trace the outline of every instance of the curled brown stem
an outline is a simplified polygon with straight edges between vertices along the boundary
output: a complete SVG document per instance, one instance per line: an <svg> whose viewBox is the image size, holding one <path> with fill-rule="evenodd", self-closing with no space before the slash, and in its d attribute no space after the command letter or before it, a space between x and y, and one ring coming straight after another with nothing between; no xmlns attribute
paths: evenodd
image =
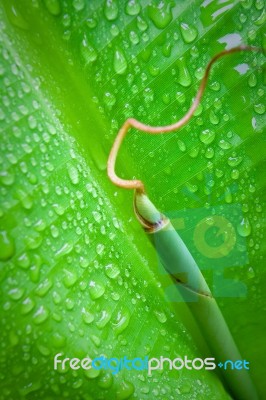
<svg viewBox="0 0 266 400"><path fill-rule="evenodd" d="M122 188L129 189L135 189L141 193L145 193L144 183L140 180L134 179L128 180L119 178L116 174L115 169L116 158L121 145L128 131L132 127L147 133L152 134L168 133L176 130L182 127L190 120L198 106L205 90L212 65L218 60L224 56L241 51L262 51L262 49L256 47L241 45L242 46L235 47L229 50L224 50L215 55L209 62L206 69L195 98L190 108L182 118L173 124L162 126L153 126L147 125L133 118L130 118L126 120L120 129L116 137L108 158L107 168L107 172L110 179L114 184Z"/></svg>

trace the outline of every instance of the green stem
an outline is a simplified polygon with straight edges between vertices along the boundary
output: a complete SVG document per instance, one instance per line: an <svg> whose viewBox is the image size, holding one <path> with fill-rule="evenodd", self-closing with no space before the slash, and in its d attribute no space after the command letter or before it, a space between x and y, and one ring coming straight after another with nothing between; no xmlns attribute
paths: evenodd
<svg viewBox="0 0 266 400"><path fill-rule="evenodd" d="M242 359L239 351L222 314L197 264L184 243L168 219L159 212L145 194L136 191L134 206L136 215L142 225L148 234L157 252L164 267L173 279L179 292L191 311L214 357L219 361L223 362L227 360L237 361ZM230 369L230 365L229 368L223 371L224 379L235 398L241 400L256 400L258 397L255 388L248 372L246 369Z"/></svg>

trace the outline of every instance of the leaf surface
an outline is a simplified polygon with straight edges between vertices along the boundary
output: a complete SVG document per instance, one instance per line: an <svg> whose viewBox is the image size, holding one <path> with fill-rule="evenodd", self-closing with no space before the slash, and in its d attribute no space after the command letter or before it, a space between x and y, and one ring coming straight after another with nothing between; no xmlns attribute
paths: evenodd
<svg viewBox="0 0 266 400"><path fill-rule="evenodd" d="M261 46L263 42L263 10L259 3L228 1L225 6L216 2L162 2L163 9L147 1L110 2L74 0L60 2L56 0L30 1L4 1L1 7L1 224L1 249L3 364L2 398L76 398L83 399L170 398L225 399L229 398L218 377L206 370L156 371L148 378L146 371L120 371L117 375L106 371L53 371L53 356L61 352L67 357L159 357L198 357L206 350L185 305L166 302L165 292L171 285L170 279L162 274L155 251L132 214L132 194L116 188L107 180L105 165L110 148L119 127L127 117L133 116L149 124L165 124L179 119L191 104L206 64L214 54L226 47L243 43ZM133 130L126 139L119 157L117 171L124 177L138 176L146 182L149 195L159 209L182 220L185 225L180 232L197 260L214 292L245 359L251 362L254 379L262 394L265 388L262 374L265 321L260 310L265 306L262 238L264 225L262 217L265 176L263 167L265 112L262 68L264 56L245 53L224 58L214 69L202 104L189 124L178 132L154 137ZM232 257L218 260L208 260L191 239L198 219L222 214L234 225L237 241ZM256 346L249 344L252 337Z"/></svg>

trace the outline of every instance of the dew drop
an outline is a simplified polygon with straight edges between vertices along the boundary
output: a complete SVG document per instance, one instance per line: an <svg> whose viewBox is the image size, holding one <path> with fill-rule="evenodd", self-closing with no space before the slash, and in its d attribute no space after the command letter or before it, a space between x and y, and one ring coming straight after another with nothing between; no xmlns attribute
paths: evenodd
<svg viewBox="0 0 266 400"><path fill-rule="evenodd" d="M64 270L64 274L63 281L64 285L68 288L72 287L76 282L77 280L77 276L75 272L65 269Z"/></svg>
<svg viewBox="0 0 266 400"><path fill-rule="evenodd" d="M87 37L84 35L80 48L81 54L86 64L88 64L92 63L96 60L98 56L96 51L94 47L89 43Z"/></svg>
<svg viewBox="0 0 266 400"><path fill-rule="evenodd" d="M59 236L59 232L58 228L54 225L51 225L50 228L51 234L53 238L57 238Z"/></svg>
<svg viewBox="0 0 266 400"><path fill-rule="evenodd" d="M251 233L251 226L249 221L248 218L244 217L243 218L239 224L237 226L237 230L240 236L245 237L249 236Z"/></svg>
<svg viewBox="0 0 266 400"><path fill-rule="evenodd" d="M79 182L79 174L77 168L73 165L68 165L67 168L68 174L70 179L72 183L72 184L77 185Z"/></svg>
<svg viewBox="0 0 266 400"><path fill-rule="evenodd" d="M33 322L37 325L41 324L42 323L47 320L48 316L49 316L49 312L44 306L40 306L37 310L33 316Z"/></svg>
<svg viewBox="0 0 266 400"><path fill-rule="evenodd" d="M111 373L106 373L101 375L97 382L99 387L104 388L102 389L107 389L111 387L113 383L113 378Z"/></svg>
<svg viewBox="0 0 266 400"><path fill-rule="evenodd" d="M212 109L209 115L209 119L210 121L213 125L217 125L219 123L219 119L217 115L213 112L213 111Z"/></svg>
<svg viewBox="0 0 266 400"><path fill-rule="evenodd" d="M198 33L196 28L186 23L181 23L180 25L181 33L183 38L186 43L190 43L194 41L196 38Z"/></svg>
<svg viewBox="0 0 266 400"><path fill-rule="evenodd" d="M164 312L161 312L157 310L155 311L154 312L154 313L158 321L163 324L164 323L167 321L167 318Z"/></svg>
<svg viewBox="0 0 266 400"><path fill-rule="evenodd" d="M191 76L186 65L184 57L180 57L177 61L176 63L178 67L179 70L178 81L183 87L187 87L191 85L192 81Z"/></svg>
<svg viewBox="0 0 266 400"><path fill-rule="evenodd" d="M73 309L75 305L74 300L73 300L68 297L67 297L65 301L65 305L67 310L69 311L73 310Z"/></svg>
<svg viewBox="0 0 266 400"><path fill-rule="evenodd" d="M89 283L89 288L88 288L90 295L93 301L99 298L103 295L105 291L105 287L102 283L91 280Z"/></svg>
<svg viewBox="0 0 266 400"><path fill-rule="evenodd" d="M89 324L93 322L94 320L94 315L88 310L84 307L82 309L82 319L84 323Z"/></svg>
<svg viewBox="0 0 266 400"><path fill-rule="evenodd" d="M126 5L126 13L131 16L138 15L141 9L140 5L138 0L129 0Z"/></svg>
<svg viewBox="0 0 266 400"><path fill-rule="evenodd" d="M138 16L137 19L137 26L139 30L143 32L144 31L148 28L148 24L147 23L142 17Z"/></svg>
<svg viewBox="0 0 266 400"><path fill-rule="evenodd" d="M6 10L7 15L9 20L11 23L12 24L17 27L24 30L28 30L29 28L29 26L27 22L20 11L17 6L16 1L10 0L12 1L5 2L3 3Z"/></svg>
<svg viewBox="0 0 266 400"><path fill-rule="evenodd" d="M93 368L90 369L85 371L85 376L89 379L93 379L97 378L100 374L101 371Z"/></svg>
<svg viewBox="0 0 266 400"><path fill-rule="evenodd" d="M90 337L92 341L95 345L95 346L99 348L101 344L101 340L98 336L94 335L91 335Z"/></svg>
<svg viewBox="0 0 266 400"><path fill-rule="evenodd" d="M55 256L57 258L59 258L65 255L70 253L71 252L73 248L73 244L69 243L65 243L56 251Z"/></svg>
<svg viewBox="0 0 266 400"><path fill-rule="evenodd" d="M60 14L61 10L60 4L59 0L44 0L45 5L50 14L54 16L58 16Z"/></svg>
<svg viewBox="0 0 266 400"><path fill-rule="evenodd" d="M103 329L107 324L110 321L111 317L111 316L109 312L105 310L102 310L100 315L100 319L96 322L96 326L100 329Z"/></svg>
<svg viewBox="0 0 266 400"><path fill-rule="evenodd" d="M200 133L200 137L199 137L202 143L207 144L209 144L213 142L215 138L215 132L212 131L208 129L205 130Z"/></svg>
<svg viewBox="0 0 266 400"><path fill-rule="evenodd" d="M232 194L229 188L226 188L225 195L225 199L226 203L232 203Z"/></svg>
<svg viewBox="0 0 266 400"><path fill-rule="evenodd" d="M37 127L37 123L36 119L34 115L30 115L28 119L28 122L29 128L33 130L34 129Z"/></svg>
<svg viewBox="0 0 266 400"><path fill-rule="evenodd" d="M208 147L205 152L205 156L208 160L209 159L213 158L214 154L214 149L210 147Z"/></svg>
<svg viewBox="0 0 266 400"><path fill-rule="evenodd" d="M26 314L27 314L34 308L35 304L33 300L29 297L28 297L24 300L23 301L21 307L21 314L25 315Z"/></svg>
<svg viewBox="0 0 266 400"><path fill-rule="evenodd" d="M28 269L30 266L30 261L29 257L27 253L23 253L18 257L17 262L18 266L24 269Z"/></svg>
<svg viewBox="0 0 266 400"><path fill-rule="evenodd" d="M128 310L124 307L122 310L118 311L117 316L116 314L115 320L112 325L113 325L113 328L116 334L117 335L122 333L127 327L129 323L130 319L130 314Z"/></svg>
<svg viewBox="0 0 266 400"><path fill-rule="evenodd" d="M37 295L41 297L44 297L48 292L52 286L53 284L51 280L52 279L46 278L45 280L38 285L34 292Z"/></svg>
<svg viewBox="0 0 266 400"><path fill-rule="evenodd" d="M15 246L14 241L6 231L0 231L0 259L1 261L5 261L9 259L14 255L15 251Z"/></svg>
<svg viewBox="0 0 266 400"><path fill-rule="evenodd" d="M115 72L120 75L124 74L127 68L127 62L123 52L122 51L122 50L117 48L114 54L114 58L113 65Z"/></svg>
<svg viewBox="0 0 266 400"><path fill-rule="evenodd" d="M158 29L163 29L167 27L172 20L173 18L171 7L171 4L167 2L162 0L157 4L152 4L148 6L148 14L150 18L154 24Z"/></svg>
<svg viewBox="0 0 266 400"><path fill-rule="evenodd" d="M96 19L92 18L87 18L86 21L87 26L91 29L95 28L97 26L97 22Z"/></svg>
<svg viewBox="0 0 266 400"><path fill-rule="evenodd" d="M178 138L177 144L180 150L180 151L185 152L186 150L186 146L184 142L179 139Z"/></svg>
<svg viewBox="0 0 266 400"><path fill-rule="evenodd" d="M8 295L12 300L17 300L21 299L22 295L23 296L25 289L17 287L18 288L13 288L9 290Z"/></svg>
<svg viewBox="0 0 266 400"><path fill-rule="evenodd" d="M120 273L120 271L117 265L111 264L109 264L105 266L105 272L107 276L111 279L116 279L117 277Z"/></svg>
<svg viewBox="0 0 266 400"><path fill-rule="evenodd" d="M231 148L232 147L230 143L227 141L223 139L221 139L218 144L221 149L226 150Z"/></svg>
<svg viewBox="0 0 266 400"><path fill-rule="evenodd" d="M96 247L96 252L99 256L103 254L105 247L103 244L98 244Z"/></svg>
<svg viewBox="0 0 266 400"><path fill-rule="evenodd" d="M164 93L162 96L162 100L165 105L168 105L170 103L171 99L170 94L168 93Z"/></svg>
<svg viewBox="0 0 266 400"><path fill-rule="evenodd" d="M254 105L254 110L256 113L261 115L265 113L265 105L261 103L257 104Z"/></svg>
<svg viewBox="0 0 266 400"><path fill-rule="evenodd" d="M231 171L231 175L232 179L237 180L239 177L239 171L240 170L234 169Z"/></svg>
<svg viewBox="0 0 266 400"><path fill-rule="evenodd" d="M83 10L85 5L84 0L73 0L73 7L74 7L76 11L81 11Z"/></svg>
<svg viewBox="0 0 266 400"><path fill-rule="evenodd" d="M197 146L195 147L194 147L188 152L190 153L188 153L191 158L196 158L198 156L200 148Z"/></svg>
<svg viewBox="0 0 266 400"><path fill-rule="evenodd" d="M112 93L108 92L106 92L104 96L104 102L109 110L111 110L113 106L114 106L116 102L116 98Z"/></svg>
<svg viewBox="0 0 266 400"><path fill-rule="evenodd" d="M166 57L170 57L171 53L172 47L170 42L166 42L163 47L162 50L163 55Z"/></svg>
<svg viewBox="0 0 266 400"><path fill-rule="evenodd" d="M133 45L137 45L139 42L139 37L135 31L130 31L129 36L129 38L131 42Z"/></svg>
<svg viewBox="0 0 266 400"><path fill-rule="evenodd" d="M116 396L117 400L125 400L127 399L134 393L135 389L133 384L127 381L123 381L119 386L117 390Z"/></svg>
<svg viewBox="0 0 266 400"><path fill-rule="evenodd" d="M153 102L154 98L154 94L152 89L148 87L144 89L143 95L145 103L149 103Z"/></svg>
<svg viewBox="0 0 266 400"><path fill-rule="evenodd" d="M107 20L112 21L116 19L118 15L118 6L116 0L106 0L104 6L104 14Z"/></svg>
<svg viewBox="0 0 266 400"><path fill-rule="evenodd" d="M255 273L253 268L251 267L249 267L247 273L248 280L249 279L251 279L255 277Z"/></svg>
<svg viewBox="0 0 266 400"><path fill-rule="evenodd" d="M84 257L80 257L80 261L78 262L80 262L80 266L83 268L87 268L89 265L89 260Z"/></svg>
<svg viewBox="0 0 266 400"><path fill-rule="evenodd" d="M232 167L236 167L237 166L241 163L243 159L242 157L232 156L228 158L228 165Z"/></svg>
<svg viewBox="0 0 266 400"><path fill-rule="evenodd" d="M52 206L56 213L56 214L60 216L64 214L65 210L63 206L59 204L55 203Z"/></svg>

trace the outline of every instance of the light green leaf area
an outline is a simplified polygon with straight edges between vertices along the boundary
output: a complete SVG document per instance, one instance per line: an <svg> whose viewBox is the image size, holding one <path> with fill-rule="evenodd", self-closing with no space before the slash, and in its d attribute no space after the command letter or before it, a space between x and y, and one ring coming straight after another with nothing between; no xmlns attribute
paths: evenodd
<svg viewBox="0 0 266 400"><path fill-rule="evenodd" d="M178 1L174 2L55 0L4 0L0 8L1 149L0 160L1 201L0 210L1 320L1 399L153 399L230 399L218 375L204 370L174 370L154 371L150 378L145 371L121 371L117 374L102 370L53 370L54 354L61 353L67 357L166 357L173 358L186 356L193 358L209 355L185 305L168 301L165 294L173 284L160 268L156 253L133 215L132 193L114 187L108 180L106 172L107 157L118 129L127 117L133 117L152 125L167 124L178 120L191 105L208 60L220 50L244 43L262 47L265 42L265 12L263 1ZM178 226L214 293L244 358L251 362L251 373L260 393L266 392L263 373L265 346L265 276L263 260L263 200L265 180L264 148L265 144L265 90L263 84L263 55L245 52L226 57L215 66L202 103L189 123L178 132L154 136L132 130L126 139L118 159L117 172L124 177L136 176L145 182L150 198L163 213L175 213ZM224 260L208 259L193 237L196 221L203 218L215 225L218 209L234 227L235 246L230 257L225 254ZM222 245L218 233L216 246Z"/></svg>

